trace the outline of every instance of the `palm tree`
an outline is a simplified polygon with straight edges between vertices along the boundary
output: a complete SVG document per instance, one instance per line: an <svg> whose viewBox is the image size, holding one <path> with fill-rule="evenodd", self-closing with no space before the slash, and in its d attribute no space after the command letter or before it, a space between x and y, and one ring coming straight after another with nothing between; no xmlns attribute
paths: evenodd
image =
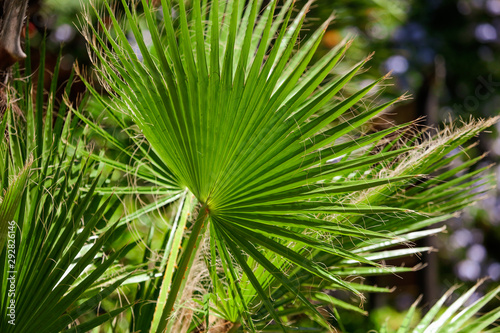
<svg viewBox="0 0 500 333"><path fill-rule="evenodd" d="M103 20L94 6L99 26L88 25L86 35L98 78L109 95L104 96L81 74L91 96L77 108L66 105L85 125L85 132L97 134L120 155L118 161L99 153L93 153L73 143L80 138L87 142L85 133L78 137L79 123L65 121L76 136L60 144L60 150L69 149L105 172L115 171L133 176L133 185L121 179L100 180L92 168L80 167L74 172L88 182L69 182L74 188L90 193L84 197L108 220L120 204L111 205L104 201L113 192L124 200L134 194L150 202L115 223L120 231L127 223L165 207L173 209L168 228L157 246L153 241L161 223L152 223L144 243L140 272L135 265L121 271L120 278L104 277L102 298L121 285L131 301L132 315L127 325L112 324L109 331L151 332L248 331L319 331L344 330L339 310L365 313L352 303L330 295L333 290L347 292L359 304L369 292L391 292L387 289L362 283L360 277L411 271L420 267L393 267L385 264L386 260L432 250L428 248L393 248L442 231L444 227L431 227L446 220L470 204L494 184L485 169L467 171L482 158L471 159L456 166L452 163L467 157L471 139L498 119L471 121L433 134L414 130L413 124L404 124L376 132L369 131L371 120L405 96L376 105L365 104L366 97L388 80L388 74L344 97L345 86L364 68L370 56L340 75L335 67L346 54L352 41L347 39L313 65L309 64L329 21L296 48L309 3L294 16L292 0L285 1L279 9L277 0L264 5L262 0L194 1L161 1L161 11L145 0L140 1L145 15L123 0L125 19L118 19L108 2L104 1L109 20ZM416 326L410 324L417 305L412 306L399 332L447 332L450 326L454 331L479 332L498 320L498 308L479 319L473 316L500 292L498 288L458 313L475 289L469 291L439 316L448 292ZM122 313L127 306L121 306L103 316L82 320L78 327L73 321L81 312L64 315L44 331L83 331ZM106 121L123 130L131 146L118 139L86 114L97 107L105 111ZM50 304L53 297L69 297L72 292L56 294L59 279L47 279L56 285L39 292L43 304ZM34 163L56 165L44 159L45 140L36 135ZM95 263L95 270L101 274L132 245L101 264ZM84 236L73 230L77 240L88 239L95 225L84 219ZM83 284L78 289L83 301L99 287ZM33 318L23 326L29 330L43 319ZM100 238L108 239L113 227L103 227ZM67 268L67 260L62 256L54 260ZM94 252L81 258L93 258L102 246ZM67 250L74 254L81 242ZM61 221L60 228L71 225L69 221ZM85 268L88 260L76 265Z"/></svg>
<svg viewBox="0 0 500 333"><path fill-rule="evenodd" d="M80 323L77 318L93 312L103 300L135 274L134 270L124 271L116 263L137 245L133 243L117 248L114 241L124 232L124 228L119 228L117 219L114 214L119 202L115 196L96 194L95 187L103 185L106 176L95 163L79 156L67 143L77 131L78 124L70 116L64 117L69 106L64 102L57 106L55 100L59 60L54 73L47 103L43 103L44 61L45 50L42 45L42 61L38 75L38 85L34 84L30 71L15 69L14 79L6 89L7 106L1 120L0 169L2 189L0 196L0 276L2 282L0 305L0 332L80 332L89 330L118 315L132 305L126 305ZM74 78L73 74L66 87L67 93ZM91 186L85 191L81 191L85 184ZM34 89L36 103L31 96ZM52 122L53 114L57 119Z"/></svg>
<svg viewBox="0 0 500 333"><path fill-rule="evenodd" d="M330 327L317 305L330 303L339 308L351 306L326 295L321 290L345 289L360 297L367 286L356 284L342 277L403 271L409 268L384 268L382 260L427 250L423 248L383 251L379 250L435 233L441 229L418 230L447 219L478 197L468 189L489 183L489 177L475 178L479 171L450 180L455 173L479 161L473 160L433 178L428 176L467 152L455 150L497 120L474 122L454 130L448 129L432 137L404 140L400 138L408 124L373 133L363 132L363 125L405 96L367 109L359 105L362 98L386 80L387 75L345 98L338 97L343 87L363 68L370 56L342 75L332 75L332 70L346 53L351 41L345 41L312 66L307 67L329 22L327 22L296 50L300 30L311 2L292 19L293 1L287 1L277 10L277 1L271 1L259 15L263 1L217 1L172 2L163 0L160 15L144 0L144 18L138 15L135 6L122 1L127 23L123 27L107 3L106 8L113 24L110 31L101 19L99 31L90 25L87 38L94 55L98 76L112 98L104 99L88 84L89 89L111 117L132 137L136 134L126 128L123 118L131 117L148 144L136 142L139 154L129 154L131 159L150 162L140 166L137 178L170 192L161 200L168 203L182 192L180 214L194 210L190 234L185 235L182 229L172 230L168 244L185 239L181 253L174 247L165 248L170 257L164 269L151 330L157 332L172 331L176 318L184 332L193 327L185 323L186 311L196 318L194 327L202 324L211 308L218 317L233 323L233 331L241 324L251 330L274 326L284 328L292 313L305 313L324 327ZM192 279L188 271L201 259L196 252L206 242L203 255L211 282L209 304L204 316L187 309L178 301ZM137 45L131 47L127 29L131 30ZM178 223L182 228L187 222L183 219ZM311 281L323 281L314 287Z"/></svg>

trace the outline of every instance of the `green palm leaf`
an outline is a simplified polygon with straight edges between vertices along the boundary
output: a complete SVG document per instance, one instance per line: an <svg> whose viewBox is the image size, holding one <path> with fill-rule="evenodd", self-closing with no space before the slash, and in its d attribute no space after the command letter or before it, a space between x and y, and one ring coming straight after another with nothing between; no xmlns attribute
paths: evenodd
<svg viewBox="0 0 500 333"><path fill-rule="evenodd" d="M418 333L435 333L439 332L443 333L452 332L483 332L488 328L493 328L494 323L500 318L499 307L481 316L475 315L494 298L500 293L500 287L495 288L466 307L464 305L471 297L477 289L485 280L479 282L447 307L443 307L446 301L458 287L451 287L441 298L413 328L410 324L420 299L420 298L413 304L405 317L403 324L397 331L397 333L403 333L407 332Z"/></svg>
<svg viewBox="0 0 500 333"><path fill-rule="evenodd" d="M103 249L111 247L113 241L123 230L116 229L116 198L111 195L102 195L95 193L96 188L103 185L108 174L97 165L78 155L78 149L69 153L65 140L71 141L77 125L67 113L68 107L64 102L57 106L55 102L57 83L58 60L48 96L48 104L43 102L44 73L40 70L38 88L34 89L30 73L15 68L13 83L6 88L9 103L1 123L2 135L0 144L2 188L0 208L0 279L11 283L2 283L0 302L0 332L60 332L76 325L78 318L89 315L99 306L101 301L115 291L130 274L114 273L118 261L134 247L134 243L105 255ZM80 327L91 329L123 312L128 307L122 307ZM25 119L13 111L16 106L24 111ZM31 99L32 91L36 92L37 104ZM15 303L14 317L8 307ZM79 190L88 183L87 193ZM42 69L45 50L42 45ZM65 89L68 93L73 77ZM4 241L9 230L9 243ZM28 77L20 80L21 75Z"/></svg>
<svg viewBox="0 0 500 333"><path fill-rule="evenodd" d="M379 261L424 250L378 251L395 244L425 236L410 233L437 221L422 214L424 210L439 215L455 212L474 200L475 196L466 194L451 198L447 190L471 187L474 173L438 186L451 173L431 181L423 177L443 167L442 158L495 121L484 122L431 139L420 145L392 149L394 142L384 142L384 138L401 130L402 126L371 134L362 133L361 127L400 99L364 109L359 108L360 101L388 78L384 76L346 98L338 98L343 88L363 67L370 57L360 62L344 75L332 76L331 71L345 54L351 42L344 42L311 67L310 62L329 22L313 33L299 50L295 49L309 3L293 18L291 0L278 10L276 1L271 1L259 16L261 2L236 0L206 2L162 1L162 21L147 1L141 2L145 15L141 16L123 0L127 25L121 25L106 0L105 5L112 24L111 32L100 18L100 29L89 25L88 43L95 55L97 72L112 98L103 98L86 82L92 95L118 122L123 112L134 121L152 149L151 154L140 144L143 156L152 163L141 167L138 178L158 186L194 195L200 209L177 262L169 262L163 272L164 282L153 320L152 332L172 331L172 315L179 309L178 295L182 291L197 251L208 228L212 245L208 265L215 266L219 257L228 282L224 286L216 269L211 269L212 283L223 285L234 297L233 303L253 331L252 321L247 314L249 305L264 304L252 319L272 320L284 329L277 303L270 301L289 293L301 299L313 317L317 314L300 289L290 281L306 282L315 277L327 280L333 287L357 292L356 285L342 279L340 272L376 274L398 270L378 266ZM131 173L128 166L93 155L94 159ZM119 142L110 141L116 148L134 158ZM436 208L428 211L429 197L438 202ZM137 46L131 47L127 29L134 35ZM100 127L91 125L94 131L106 138ZM348 242L352 235L358 235L361 241ZM84 122L91 123L82 113L76 113ZM412 188L418 181L423 183L418 189ZM404 189L412 194L404 198Z"/></svg>

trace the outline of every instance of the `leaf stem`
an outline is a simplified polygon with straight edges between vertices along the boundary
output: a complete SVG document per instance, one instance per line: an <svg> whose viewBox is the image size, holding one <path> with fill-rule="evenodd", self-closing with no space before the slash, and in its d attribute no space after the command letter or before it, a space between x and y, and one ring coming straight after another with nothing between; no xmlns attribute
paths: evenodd
<svg viewBox="0 0 500 333"><path fill-rule="evenodd" d="M190 263L196 254L201 239L207 224L208 212L207 205L203 204L199 211L198 217L197 218L193 225L192 231L190 235L186 246L179 262L178 268L173 280L170 291L163 310L156 332L159 333L164 333L171 315L173 311L177 296L183 284L184 279L186 279L189 273Z"/></svg>
<svg viewBox="0 0 500 333"><path fill-rule="evenodd" d="M241 325L241 323L237 322L235 324L234 322L231 328L228 332L229 333L236 333L239 328Z"/></svg>

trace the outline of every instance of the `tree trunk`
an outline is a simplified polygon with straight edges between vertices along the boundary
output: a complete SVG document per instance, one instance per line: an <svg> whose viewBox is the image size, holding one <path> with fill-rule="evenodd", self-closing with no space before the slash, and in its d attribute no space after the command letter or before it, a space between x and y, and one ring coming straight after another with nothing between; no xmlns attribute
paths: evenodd
<svg viewBox="0 0 500 333"><path fill-rule="evenodd" d="M28 3L28 0L0 0L0 4L3 10L0 20L0 72L3 72L17 62L25 58L26 56L21 47L21 36Z"/></svg>

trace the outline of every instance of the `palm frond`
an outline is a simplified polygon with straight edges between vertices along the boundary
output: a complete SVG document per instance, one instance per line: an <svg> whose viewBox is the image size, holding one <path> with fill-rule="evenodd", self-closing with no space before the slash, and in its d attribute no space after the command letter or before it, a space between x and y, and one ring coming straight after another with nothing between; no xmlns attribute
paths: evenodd
<svg viewBox="0 0 500 333"><path fill-rule="evenodd" d="M99 18L99 27L88 26L87 38L99 78L112 98L104 98L82 77L94 98L133 139L140 151L136 156L112 138L109 142L133 161L141 161L136 176L153 190L179 191L170 197L186 192L179 201L194 196L199 214L191 222L182 221L192 229L181 250L172 247L168 255L173 261L162 267L163 283L153 319L152 332L171 331L175 312L183 305L178 302L199 247L208 229L211 245L207 260L213 286L233 300L215 298L220 313L245 324L251 330L264 327L272 321L284 331L287 318L281 309L291 304L284 295L299 298L306 312L328 327L327 320L318 314L301 285L319 277L331 288L348 290L362 298L359 286L342 277L346 274L378 274L402 271L408 269L383 267L383 260L429 250L425 248L390 250L385 249L443 230L438 228L423 233L416 230L444 220L475 200L478 196L467 191L480 181L491 182L478 171L450 181L453 171L434 178L428 177L462 155L452 152L498 119L482 121L415 142L409 141L402 147L387 139L389 135L399 135L406 125L396 126L377 133L364 133L360 128L405 96L376 106L362 107L360 101L389 78L384 76L349 96L341 97L342 90L362 69L371 56L361 61L345 74L332 76L332 70L347 52L351 41L345 41L311 67L310 62L329 22L327 22L296 50L299 34L310 3L292 18L293 4L290 0L279 10L276 0L270 1L259 16L261 2L236 0L205 2L161 1L162 19L148 2L143 0L144 16L139 15L136 7L122 0L126 24L117 18L108 2L104 2L111 24L111 29ZM91 158L129 173L135 169L91 153ZM110 137L79 111L78 116L103 138ZM129 116L139 127L135 133L122 119ZM314 298L323 302L332 302L317 294L322 290L313 290ZM137 45L132 47L127 31L131 32ZM140 132L148 142L134 138ZM183 236L180 231L173 241L179 242ZM137 188L134 193L144 193L144 188Z"/></svg>
<svg viewBox="0 0 500 333"><path fill-rule="evenodd" d="M487 313L477 316L481 309L500 293L500 287L495 288L483 296L471 303L471 298L477 289L485 280L482 280L445 308L445 303L456 290L456 286L449 289L434 305L416 325L411 325L412 318L415 314L415 310L419 303L420 298L413 304L405 317L403 324L397 331L397 333L404 333L408 332L417 333L428 333L467 332L476 333L483 332L489 328L493 328L493 324L500 318L500 312L498 307ZM464 306L467 302L470 305Z"/></svg>
<svg viewBox="0 0 500 333"><path fill-rule="evenodd" d="M65 142L71 141L77 125L67 113L68 107L67 103L56 104L58 61L46 104L44 100L44 47L41 49L41 64L36 87L26 71L15 70L15 80L6 89L9 103L2 120L2 127L8 135L1 137L0 150L3 160L1 165L2 187L0 210L0 279L10 282L1 286L0 312L5 319L0 322L0 332L51 332L80 329L92 329L104 321L109 320L128 308L127 306L110 312L81 326L77 325L79 318L90 314L129 277L131 273L121 274L113 273L118 261L134 247L135 242L105 255L104 248L111 248L112 241L124 230L117 229L116 196L95 194L96 187L104 184L103 169L77 154L78 149L71 152ZM86 183L90 185L86 193L80 190ZM5 244L7 226L9 233L9 243ZM24 111L24 116L15 112L16 107ZM108 283L102 281L112 277L116 280ZM34 90L36 103L31 97Z"/></svg>

